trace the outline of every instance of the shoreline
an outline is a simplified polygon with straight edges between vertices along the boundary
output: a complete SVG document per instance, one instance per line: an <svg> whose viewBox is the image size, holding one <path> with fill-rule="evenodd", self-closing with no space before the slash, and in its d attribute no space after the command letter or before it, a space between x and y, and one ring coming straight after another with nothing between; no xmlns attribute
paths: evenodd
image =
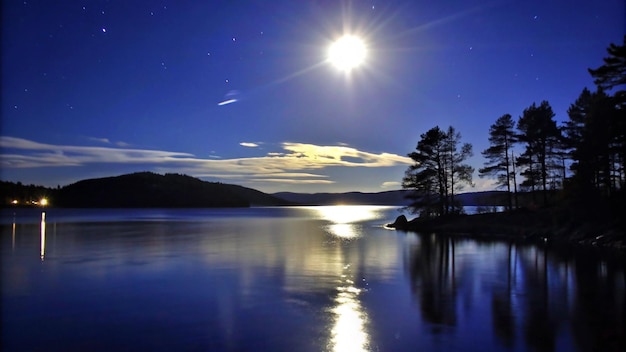
<svg viewBox="0 0 626 352"><path fill-rule="evenodd" d="M417 218L409 220L403 215L398 216L394 223L387 224L386 227L409 232L427 232L466 237L544 243L548 242L555 243L610 248L626 252L626 237L619 220L596 219L592 221L580 220L563 208L533 210L523 209L505 212L465 215L450 215L433 218Z"/></svg>

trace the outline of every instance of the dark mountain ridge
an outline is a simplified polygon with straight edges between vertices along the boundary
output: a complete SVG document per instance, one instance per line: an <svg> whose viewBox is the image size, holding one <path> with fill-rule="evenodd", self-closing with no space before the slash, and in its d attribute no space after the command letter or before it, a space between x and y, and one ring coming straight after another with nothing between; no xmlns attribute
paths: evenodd
<svg viewBox="0 0 626 352"><path fill-rule="evenodd" d="M162 175L150 172L140 172L118 176L83 180L57 189L37 188L37 194L31 191L25 193L24 189L30 190L33 186L26 186L2 182L2 190L5 206L18 199L18 205L30 205L34 204L44 197L48 199L49 206L58 207L93 208L161 208L236 207L289 205L291 203L256 190L236 185L203 181L190 176L178 174L168 174Z"/></svg>

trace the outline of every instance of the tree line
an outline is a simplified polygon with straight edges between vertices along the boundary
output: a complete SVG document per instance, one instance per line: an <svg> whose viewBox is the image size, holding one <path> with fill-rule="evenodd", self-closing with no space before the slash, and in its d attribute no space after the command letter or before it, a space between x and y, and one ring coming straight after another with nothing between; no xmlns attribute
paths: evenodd
<svg viewBox="0 0 626 352"><path fill-rule="evenodd" d="M478 170L479 177L495 177L497 187L506 189L506 205L509 210L520 207L518 196L520 192L531 194L533 204L547 206L550 201L549 195L558 192L573 205L590 204L605 204L610 208L624 209L624 195L626 144L626 35L624 41L622 45L611 44L607 50L609 55L600 68L588 70L596 83L595 92L585 88L567 110L568 118L561 126L554 119L555 115L548 101L530 105L516 120L508 113L501 116L490 126L489 135L490 147L480 152L486 159L483 167ZM471 185L474 168L463 162L472 155L472 145L468 143L461 144L461 134L451 126L445 131L436 126L420 136L416 149L408 155L414 162L406 171L402 184L403 188L411 190L412 208L423 216L437 216L460 212L460 207L453 196L466 185Z"/></svg>

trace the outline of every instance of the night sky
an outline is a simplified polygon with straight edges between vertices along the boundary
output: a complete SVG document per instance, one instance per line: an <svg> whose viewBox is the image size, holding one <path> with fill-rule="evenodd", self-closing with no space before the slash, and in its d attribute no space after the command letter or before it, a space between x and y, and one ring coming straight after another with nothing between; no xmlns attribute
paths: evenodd
<svg viewBox="0 0 626 352"><path fill-rule="evenodd" d="M268 192L286 191L303 192L383 191L397 189L420 135L435 126L454 126L474 148L474 157L468 161L477 169L485 163L479 152L487 148L489 125L506 112L517 118L531 103L549 100L559 122L567 119L567 109L585 87L595 89L587 69L601 66L609 43L622 43L626 27L624 0L568 0L484 1L475 0L349 1L274 0L270 1L67 1L2 0L2 110L0 136L2 180L57 187L88 178L110 176L139 171L184 173L210 181L238 184ZM344 33L362 37L368 50L364 64L346 73L327 62L328 46ZM490 189L492 181L475 177L476 190Z"/></svg>

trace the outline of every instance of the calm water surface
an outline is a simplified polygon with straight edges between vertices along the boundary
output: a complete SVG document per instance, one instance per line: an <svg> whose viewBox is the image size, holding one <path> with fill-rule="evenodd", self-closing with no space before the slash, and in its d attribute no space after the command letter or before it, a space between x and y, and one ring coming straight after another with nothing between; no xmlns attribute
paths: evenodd
<svg viewBox="0 0 626 352"><path fill-rule="evenodd" d="M387 230L382 226L399 215L394 207L356 206L326 207L172 210L45 210L3 210L1 219L2 287L2 351L185 351L626 351L625 333L626 301L624 258L614 254L462 239Z"/></svg>

